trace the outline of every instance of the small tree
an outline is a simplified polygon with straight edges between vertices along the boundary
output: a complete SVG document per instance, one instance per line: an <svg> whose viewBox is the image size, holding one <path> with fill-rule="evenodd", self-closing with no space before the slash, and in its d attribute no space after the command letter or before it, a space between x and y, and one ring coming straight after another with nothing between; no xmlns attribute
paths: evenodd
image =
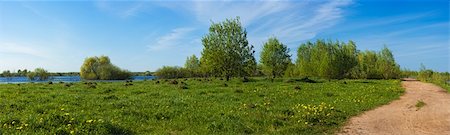
<svg viewBox="0 0 450 135"><path fill-rule="evenodd" d="M279 42L277 38L269 38L269 40L264 44L263 49L260 56L261 60L260 61L262 65L265 74L273 78L279 77L283 76L284 73L291 61L288 48L280 42Z"/></svg>
<svg viewBox="0 0 450 135"><path fill-rule="evenodd" d="M400 75L400 68L398 64L396 63L392 53L385 45L384 47L379 54L379 60L377 64L379 72L383 74L380 75L385 79L394 79L399 77Z"/></svg>
<svg viewBox="0 0 450 135"><path fill-rule="evenodd" d="M187 69L190 73L189 77L194 77L199 76L200 65L200 61L195 55L191 55L193 56L187 57L185 65L186 71Z"/></svg>
<svg viewBox="0 0 450 135"><path fill-rule="evenodd" d="M50 73L46 70L42 68L37 68L32 72L28 72L26 76L27 76L28 79L34 81L32 80L36 80L43 81L49 79Z"/></svg>
<svg viewBox="0 0 450 135"><path fill-rule="evenodd" d="M36 76L37 78L38 76L38 80L42 80L40 81L47 80L49 78L49 74L48 71L42 68L36 68L34 71L34 72Z"/></svg>

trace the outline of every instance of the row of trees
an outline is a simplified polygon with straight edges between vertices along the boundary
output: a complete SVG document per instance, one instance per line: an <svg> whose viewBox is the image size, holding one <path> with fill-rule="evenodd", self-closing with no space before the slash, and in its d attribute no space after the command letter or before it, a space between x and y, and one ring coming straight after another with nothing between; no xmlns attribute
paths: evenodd
<svg viewBox="0 0 450 135"><path fill-rule="evenodd" d="M331 79L353 78L370 79L389 79L398 78L400 74L400 70L399 66L395 61L392 52L385 46L380 52L370 51L365 51L361 52L357 50L356 43L352 41L347 42L318 40L315 42L308 42L301 44L297 51L297 62L292 64L288 47L280 42L277 38L271 37L264 45L260 57L260 64L257 65L254 55L254 47L247 42L247 32L242 26L238 18L235 19L229 19L220 23L212 23L209 29L209 33L201 39L204 47L202 51L200 60L194 55L187 58L185 67L170 67L166 66L157 70L156 75L162 78L204 77L223 77L228 80L232 77L239 77L254 76L263 73L267 76L273 78L285 76L290 77L319 77Z"/></svg>
<svg viewBox="0 0 450 135"><path fill-rule="evenodd" d="M112 64L108 56L99 56L101 57L93 56L95 57L90 57L86 58L83 64L80 69L80 76L82 79L91 80L123 80L128 79L130 78L132 74L127 70L123 70L116 66Z"/></svg>
<svg viewBox="0 0 450 135"><path fill-rule="evenodd" d="M1 73L3 74L0 74L0 77L15 77L28 76L26 75L32 71L28 71L27 69L20 70L20 69L16 72L11 72L10 70L6 70Z"/></svg>
<svg viewBox="0 0 450 135"><path fill-rule="evenodd" d="M303 44L298 48L297 55L298 57L296 62L299 76L316 76L331 79L353 78L362 79L391 79L398 78L400 74L400 66L396 63L392 53L386 46L379 52L371 51L367 51L361 52L357 50L356 45L353 41L346 42L317 40L315 43L309 42Z"/></svg>

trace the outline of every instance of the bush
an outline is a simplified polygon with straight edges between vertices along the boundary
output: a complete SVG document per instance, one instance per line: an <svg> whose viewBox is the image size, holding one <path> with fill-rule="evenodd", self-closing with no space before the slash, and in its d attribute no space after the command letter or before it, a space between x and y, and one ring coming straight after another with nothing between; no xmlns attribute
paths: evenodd
<svg viewBox="0 0 450 135"><path fill-rule="evenodd" d="M450 85L448 81L450 81L450 73L448 72L443 72L443 73L432 71L434 70L426 69L422 64L421 69L418 73L417 78L417 79L424 82L428 82L433 83L440 86L450 92Z"/></svg>
<svg viewBox="0 0 450 135"><path fill-rule="evenodd" d="M175 66L163 66L162 68L158 69L155 73L155 74L158 78L165 79L169 79L184 78L188 77L189 73L189 71L184 68L179 67Z"/></svg>
<svg viewBox="0 0 450 135"><path fill-rule="evenodd" d="M80 76L82 79L91 80L125 80L130 78L132 74L127 70L123 70L116 66L111 63L109 58L106 56L102 56L98 57L92 57L86 58L80 70Z"/></svg>
<svg viewBox="0 0 450 135"><path fill-rule="evenodd" d="M41 80L39 81L47 80L49 78L49 74L48 71L42 68L37 68L32 72L27 73L27 78L30 80Z"/></svg>

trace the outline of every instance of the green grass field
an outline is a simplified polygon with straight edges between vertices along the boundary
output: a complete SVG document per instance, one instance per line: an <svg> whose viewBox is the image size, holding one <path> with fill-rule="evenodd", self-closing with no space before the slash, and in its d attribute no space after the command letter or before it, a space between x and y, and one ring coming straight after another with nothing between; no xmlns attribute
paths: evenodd
<svg viewBox="0 0 450 135"><path fill-rule="evenodd" d="M247 82L235 79L229 82L217 79L200 79L178 80L176 84L171 80L133 82L132 85L124 86L125 82L104 82L93 84L75 83L71 85L66 83L40 84L8 84L0 85L0 134L159 134L316 134L330 134L338 130L350 117L398 98L403 92L399 80L354 80L324 81L316 83L301 82L295 79L270 81L258 78Z"/></svg>

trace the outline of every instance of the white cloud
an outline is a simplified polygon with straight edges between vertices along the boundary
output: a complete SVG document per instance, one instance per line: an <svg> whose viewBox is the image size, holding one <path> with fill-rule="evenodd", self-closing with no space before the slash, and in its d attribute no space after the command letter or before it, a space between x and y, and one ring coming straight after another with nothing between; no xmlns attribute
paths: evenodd
<svg viewBox="0 0 450 135"><path fill-rule="evenodd" d="M166 49L180 45L184 43L186 43L182 41L190 40L188 34L194 30L196 30L193 28L178 28L174 29L169 33L163 36L156 38L156 41L149 45L148 46L151 51L158 51Z"/></svg>

